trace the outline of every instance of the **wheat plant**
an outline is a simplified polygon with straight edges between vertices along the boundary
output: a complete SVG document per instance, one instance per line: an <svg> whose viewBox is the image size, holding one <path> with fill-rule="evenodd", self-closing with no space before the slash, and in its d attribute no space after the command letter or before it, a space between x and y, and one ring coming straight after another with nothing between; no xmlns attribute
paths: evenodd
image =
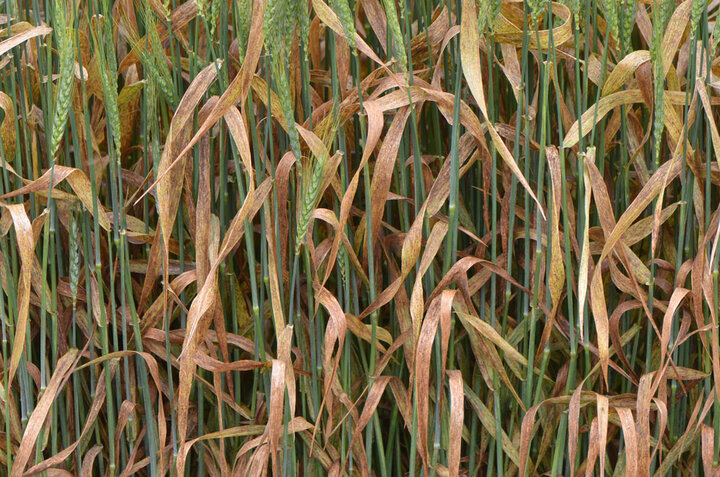
<svg viewBox="0 0 720 477"><path fill-rule="evenodd" d="M0 475L340 476L720 475L720 115L720 5L708 0L572 0L567 2L490 0L4 0L0 10Z"/></svg>

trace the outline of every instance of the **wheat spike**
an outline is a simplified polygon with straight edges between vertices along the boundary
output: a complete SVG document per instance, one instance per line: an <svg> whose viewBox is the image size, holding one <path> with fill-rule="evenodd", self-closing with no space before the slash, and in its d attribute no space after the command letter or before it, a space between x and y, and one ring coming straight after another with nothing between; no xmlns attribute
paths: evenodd
<svg viewBox="0 0 720 477"><path fill-rule="evenodd" d="M295 16L298 26L301 41L303 45L307 46L309 41L310 23L310 15L307 0L295 0Z"/></svg>
<svg viewBox="0 0 720 477"><path fill-rule="evenodd" d="M145 52L147 66L153 79L156 81L160 90L172 106L177 105L177 97L171 74L157 28L157 25L151 11L147 12L147 27L151 56Z"/></svg>
<svg viewBox="0 0 720 477"><path fill-rule="evenodd" d="M72 98L72 90L74 82L74 75L75 53L73 45L72 37L68 30L70 26L66 17L65 6L61 0L55 0L55 8L57 19L57 26L56 30L57 36L58 48L60 56L60 75L57 86L57 91L52 128L51 145L50 156L54 157L61 143L64 133Z"/></svg>
<svg viewBox="0 0 720 477"><path fill-rule="evenodd" d="M238 39L239 57L241 62L244 60L246 52L249 32L250 28L250 13L252 10L252 0L239 0L239 6L238 11L239 15L238 22L239 26Z"/></svg>
<svg viewBox="0 0 720 477"><path fill-rule="evenodd" d="M348 39L348 42L352 50L355 51L356 47L354 39L355 39L356 32L354 23L355 21L355 16L349 5L348 0L332 0L331 4L338 16L342 24L345 33Z"/></svg>
<svg viewBox="0 0 720 477"><path fill-rule="evenodd" d="M407 57L402 33L394 0L383 0L383 5L385 9L388 27L392 41L393 50L393 55L397 61L399 61L401 68L403 71L407 70Z"/></svg>
<svg viewBox="0 0 720 477"><path fill-rule="evenodd" d="M700 18L707 7L707 0L693 0L691 12L690 33L690 38L695 38Z"/></svg>
<svg viewBox="0 0 720 477"><path fill-rule="evenodd" d="M478 0L478 30L480 35L483 35L488 20L491 8L490 0ZM494 2L497 0L493 0L493 4Z"/></svg>
<svg viewBox="0 0 720 477"><path fill-rule="evenodd" d="M659 166L660 144L664 127L664 73L662 53L662 44L664 28L664 10L668 9L665 5L670 3L670 0L665 0L659 10L653 11L653 33L650 52L651 61L653 68L654 100L654 121L653 125L655 146L655 166Z"/></svg>
<svg viewBox="0 0 720 477"><path fill-rule="evenodd" d="M620 43L622 47L623 55L626 55L631 49L631 37L633 29L634 29L637 0L625 0L622 9L618 9L618 13L622 12L622 19L620 31Z"/></svg>
<svg viewBox="0 0 720 477"><path fill-rule="evenodd" d="M69 259L68 263L69 277L69 283L73 308L75 308L77 299L79 278L81 270L80 257L80 229L76 215L76 211L74 208L68 212L68 237Z"/></svg>
<svg viewBox="0 0 720 477"><path fill-rule="evenodd" d="M618 9L617 0L605 0L604 4L606 21L612 38L619 42L619 26Z"/></svg>
<svg viewBox="0 0 720 477"><path fill-rule="evenodd" d="M272 0L268 2L264 18L264 26L266 46L269 50L271 57L271 65L276 91L279 97L293 154L299 159L301 155L299 136L295 122L294 108L290 91L290 85L286 69L285 62L297 21L295 10L298 5L282 0Z"/></svg>
<svg viewBox="0 0 720 477"><path fill-rule="evenodd" d="M491 30L494 26L494 20L499 17L502 5L502 0L490 0L490 12L488 17L490 20L488 23ZM487 0L482 0L481 3L487 3ZM482 14L482 11L479 13Z"/></svg>
<svg viewBox="0 0 720 477"><path fill-rule="evenodd" d="M326 162L325 158L319 158L314 165L311 177L309 183L303 189L303 193L301 211L300 217L297 224L296 241L296 255L305 241L305 239L310 221L310 217L317 204L320 188L322 181Z"/></svg>
<svg viewBox="0 0 720 477"><path fill-rule="evenodd" d="M201 18L207 20L209 15L209 8L208 0L194 0L194 2L197 8L197 11Z"/></svg>

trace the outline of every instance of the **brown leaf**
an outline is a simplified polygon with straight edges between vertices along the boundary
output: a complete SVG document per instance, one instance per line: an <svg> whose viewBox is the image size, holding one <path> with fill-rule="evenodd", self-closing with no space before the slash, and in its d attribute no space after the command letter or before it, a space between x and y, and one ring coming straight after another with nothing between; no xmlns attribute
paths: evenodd
<svg viewBox="0 0 720 477"><path fill-rule="evenodd" d="M54 372L38 402L28 420L23 437L14 459L11 477L17 477L22 476L36 443L38 436L41 431L46 418L57 396L66 377L75 365L78 351L74 349L71 349L59 359L56 364Z"/></svg>
<svg viewBox="0 0 720 477"><path fill-rule="evenodd" d="M459 473L460 460L461 456L462 433L464 412L464 404L463 379L460 371L456 370L448 371L450 391L450 422L448 460L448 468L450 477L457 477Z"/></svg>

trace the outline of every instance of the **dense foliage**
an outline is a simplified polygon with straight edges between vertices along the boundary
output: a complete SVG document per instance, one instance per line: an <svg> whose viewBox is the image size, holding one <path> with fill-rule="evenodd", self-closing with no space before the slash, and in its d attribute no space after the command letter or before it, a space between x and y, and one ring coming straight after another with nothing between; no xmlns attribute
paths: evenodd
<svg viewBox="0 0 720 477"><path fill-rule="evenodd" d="M0 3L0 333L0 473L10 475L448 475L718 475L720 450L720 283L720 134L717 126L720 84L718 3L705 0L569 0L564 2L475 0L5 0Z"/></svg>

